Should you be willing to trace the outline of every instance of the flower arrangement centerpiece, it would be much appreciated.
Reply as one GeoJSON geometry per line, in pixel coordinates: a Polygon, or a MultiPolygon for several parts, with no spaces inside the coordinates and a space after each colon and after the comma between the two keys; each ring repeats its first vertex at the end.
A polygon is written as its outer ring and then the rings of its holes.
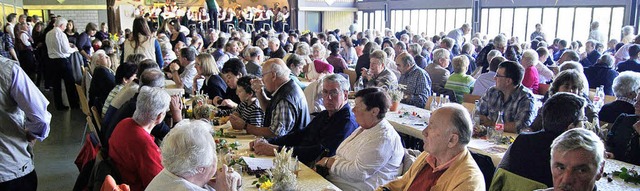
{"type": "Polygon", "coordinates": [[[392,104],[390,108],[390,111],[397,111],[398,109],[399,102],[404,98],[404,91],[406,88],[406,86],[399,83],[397,88],[390,89],[389,92],[388,92],[392,102],[392,104]]]}
{"type": "Polygon", "coordinates": [[[275,158],[273,159],[274,165],[274,169],[272,169],[273,178],[272,181],[273,185],[271,190],[286,190],[284,191],[292,190],[296,190],[297,185],[296,172],[298,169],[298,165],[299,163],[297,158],[293,158],[292,155],[293,149],[283,147],[279,153],[274,149],[275,154],[275,158]]]}

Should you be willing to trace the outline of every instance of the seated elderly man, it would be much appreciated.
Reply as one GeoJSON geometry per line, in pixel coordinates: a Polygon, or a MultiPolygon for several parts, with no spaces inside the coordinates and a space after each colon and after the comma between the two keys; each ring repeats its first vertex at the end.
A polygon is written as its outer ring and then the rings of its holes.
{"type": "Polygon", "coordinates": [[[270,38],[268,43],[268,47],[270,51],[270,58],[278,58],[283,59],[286,53],[284,49],[280,45],[280,41],[276,38],[270,38]]]}
{"type": "Polygon", "coordinates": [[[613,84],[613,91],[616,97],[616,100],[610,103],[605,104],[600,110],[598,114],[599,116],[599,120],[609,123],[613,123],[620,114],[634,114],[634,105],[636,101],[636,91],[640,89],[640,73],[628,71],[622,73],[614,79],[613,84]]]}
{"type": "Polygon", "coordinates": [[[278,58],[266,60],[263,66],[263,78],[250,80],[252,87],[260,103],[261,107],[265,113],[263,127],[259,127],[249,124],[241,118],[232,114],[229,119],[233,127],[242,127],[250,134],[269,138],[282,136],[302,130],[309,123],[310,118],[306,100],[302,91],[289,77],[290,71],[284,62],[278,58]],[[267,91],[271,94],[269,99],[267,96],[267,91]]]}
{"type": "Polygon", "coordinates": [[[546,185],[549,187],[553,186],[549,162],[550,158],[550,146],[553,140],[562,133],[571,128],[580,128],[583,126],[582,121],[586,120],[583,109],[586,103],[585,99],[574,94],[568,93],[557,93],[547,100],[542,108],[543,130],[531,133],[524,133],[518,136],[514,142],[507,151],[504,156],[498,167],[523,177],[546,185]]]}
{"type": "Polygon", "coordinates": [[[396,60],[397,68],[402,74],[399,79],[398,83],[406,86],[404,93],[405,97],[400,102],[406,104],[413,105],[420,108],[424,108],[428,99],[431,94],[431,80],[429,76],[426,71],[416,65],[414,58],[409,54],[405,52],[397,56],[396,60]]]}
{"type": "Polygon", "coordinates": [[[636,90],[636,100],[634,106],[635,112],[631,114],[621,114],[615,121],[611,127],[607,137],[607,150],[613,154],[617,160],[619,160],[637,165],[640,165],[640,145],[638,137],[640,133],[640,122],[638,122],[640,114],[640,101],[636,101],[640,99],[640,90],[636,90]]]}
{"type": "Polygon", "coordinates": [[[171,98],[165,90],[155,87],[142,87],[136,103],[136,109],[132,117],[124,119],[116,126],[111,137],[109,139],[109,149],[108,154],[122,177],[122,182],[129,185],[133,191],[139,191],[144,190],[151,181],[163,168],[161,161],[160,149],[159,149],[150,133],[154,126],[158,125],[164,120],[166,111],[169,109],[171,98]]]}
{"type": "Polygon", "coordinates": [[[388,183],[377,189],[378,191],[389,190],[456,190],[473,190],[480,191],[485,190],[485,183],[483,175],[466,146],[471,141],[472,127],[470,116],[467,110],[462,106],[458,104],[445,104],[444,106],[434,111],[429,120],[429,127],[424,129],[422,133],[424,137],[424,150],[404,175],[398,179],[388,183]]]}
{"type": "Polygon", "coordinates": [[[618,72],[629,71],[640,72],[640,45],[636,44],[633,44],[629,49],[629,59],[625,61],[617,63],[617,70],[618,72]]]}
{"type": "Polygon", "coordinates": [[[185,89],[185,93],[188,94],[193,91],[193,78],[197,75],[197,71],[195,67],[195,61],[197,49],[190,47],[180,49],[179,65],[175,63],[173,63],[169,66],[171,71],[170,77],[175,83],[179,87],[185,89]],[[182,66],[184,69],[182,73],[178,73],[178,71],[182,66]]]}
{"type": "Polygon", "coordinates": [[[361,126],[339,145],[335,156],[331,157],[324,157],[317,162],[316,166],[328,168],[329,174],[326,178],[342,190],[372,190],[390,181],[394,180],[401,170],[400,166],[402,162],[404,150],[399,136],[391,124],[384,118],[389,108],[391,102],[389,96],[380,88],[367,88],[356,93],[355,97],[355,105],[352,110],[355,116],[356,122],[361,126]]]}
{"type": "Polygon", "coordinates": [[[333,156],[339,144],[356,129],[358,125],[355,120],[354,116],[351,112],[351,108],[347,101],[349,86],[349,81],[341,75],[336,74],[332,74],[323,78],[322,83],[322,91],[323,103],[325,110],[316,115],[310,123],[303,130],[291,133],[281,137],[268,139],[268,143],[262,139],[258,139],[251,144],[256,154],[267,155],[274,156],[274,149],[280,150],[284,146],[293,148],[293,154],[298,157],[300,161],[311,166],[316,158],[326,149],[330,151],[328,156],[333,156]]]}
{"type": "Polygon", "coordinates": [[[480,115],[481,123],[486,126],[494,126],[500,111],[504,112],[503,119],[505,123],[504,131],[514,133],[524,131],[530,131],[529,126],[533,120],[536,112],[534,105],[534,98],[531,90],[522,85],[524,70],[520,64],[512,61],[505,61],[500,64],[495,76],[496,80],[496,86],[490,88],[480,100],[480,106],[476,109],[476,113],[480,115]]]}
{"type": "Polygon", "coordinates": [[[261,64],[262,64],[264,58],[264,54],[262,50],[260,48],[256,47],[248,47],[246,51],[245,52],[245,58],[247,58],[247,61],[245,65],[246,70],[247,74],[255,75],[256,76],[261,77],[262,75],[262,68],[261,64]]]}
{"type": "MultiPolygon", "coordinates": [[[[103,119],[103,127],[107,126],[111,120],[111,117],[116,113],[118,109],[120,109],[122,105],[128,101],[138,92],[139,88],[140,79],[144,71],[150,68],[155,68],[160,69],[157,63],[151,59],[147,59],[138,63],[130,62],[131,63],[139,66],[136,72],[137,79],[134,79],[132,83],[127,84],[111,101],[110,105],[107,106],[107,110],[104,114],[103,119]]],[[[133,54],[138,55],[143,56],[140,54],[133,54]]]]}
{"type": "Polygon", "coordinates": [[[590,191],[591,190],[596,190],[595,182],[601,178],[604,171],[605,159],[605,150],[604,145],[598,136],[591,131],[579,128],[569,130],[558,137],[554,140],[551,146],[551,172],[553,179],[553,188],[543,189],[543,191],[578,190],[590,191]]]}
{"type": "Polygon", "coordinates": [[[450,75],[450,71],[446,68],[448,68],[450,64],[450,52],[445,49],[440,48],[433,51],[433,61],[431,64],[427,65],[426,70],[430,77],[432,81],[431,87],[433,92],[440,92],[440,89],[443,89],[450,75]]]}
{"type": "Polygon", "coordinates": [[[489,88],[495,86],[496,82],[495,78],[496,72],[500,63],[501,63],[507,60],[503,57],[501,56],[497,56],[492,59],[489,66],[489,72],[481,74],[480,74],[476,80],[472,93],[474,95],[483,96],[489,88]]]}
{"type": "Polygon", "coordinates": [[[374,50],[370,55],[370,64],[369,69],[362,68],[362,76],[365,83],[365,88],[379,87],[388,90],[392,90],[396,88],[398,84],[397,79],[398,79],[393,72],[386,68],[386,57],[387,57],[385,52],[381,50],[374,50]]]}
{"type": "Polygon", "coordinates": [[[583,66],[584,67],[589,67],[595,64],[597,61],[602,55],[596,48],[596,44],[599,43],[592,39],[593,40],[588,40],[585,44],[585,49],[584,56],[580,56],[583,58],[579,61],[583,66]]]}
{"type": "Polygon", "coordinates": [[[217,171],[217,166],[216,145],[211,135],[213,133],[211,125],[203,121],[197,120],[186,120],[178,123],[166,137],[161,147],[163,169],[149,184],[146,190],[161,191],[187,190],[198,191],[205,191],[222,190],[235,191],[239,189],[242,184],[240,175],[231,168],[224,165],[217,171]],[[212,181],[211,178],[215,176],[216,179],[221,181],[212,181]]]}
{"type": "Polygon", "coordinates": [[[614,57],[610,55],[604,55],[598,59],[597,63],[590,67],[584,69],[584,73],[587,79],[589,84],[589,88],[594,89],[600,86],[604,86],[604,93],[607,95],[613,95],[612,85],[614,80],[619,74],[618,72],[613,69],[614,65],[614,57]]]}

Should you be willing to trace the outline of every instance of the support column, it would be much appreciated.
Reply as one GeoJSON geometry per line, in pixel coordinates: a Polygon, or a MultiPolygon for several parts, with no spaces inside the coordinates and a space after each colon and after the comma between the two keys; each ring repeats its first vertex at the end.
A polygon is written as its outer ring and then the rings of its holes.
{"type": "Polygon", "coordinates": [[[472,24],[471,22],[472,27],[472,31],[471,36],[477,32],[481,32],[480,31],[481,24],[480,26],[481,20],[481,1],[479,0],[473,0],[472,3],[472,24]]]}

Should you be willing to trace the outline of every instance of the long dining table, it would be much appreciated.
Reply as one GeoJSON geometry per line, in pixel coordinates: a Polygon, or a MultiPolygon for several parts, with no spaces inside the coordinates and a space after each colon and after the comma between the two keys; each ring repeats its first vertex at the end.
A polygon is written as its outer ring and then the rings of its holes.
{"type": "MultiPolygon", "coordinates": [[[[413,106],[400,103],[398,111],[387,113],[386,118],[395,129],[396,131],[418,139],[424,139],[422,132],[428,125],[428,121],[430,117],[431,111],[413,106]]],[[[499,164],[503,157],[509,146],[505,144],[498,144],[488,140],[476,138],[473,138],[467,146],[470,151],[489,156],[492,160],[495,167],[499,164]]],[[[609,176],[613,179],[610,183],[605,176],[596,182],[597,188],[600,190],[640,190],[640,185],[624,182],[621,178],[609,176]]],[[[630,169],[640,170],[640,167],[629,163],[613,159],[606,159],[604,171],[609,174],[614,171],[619,171],[623,167],[630,169]]],[[[517,134],[509,133],[504,133],[505,136],[510,136],[517,139],[517,134]]]]}
{"type": "MultiPolygon", "coordinates": [[[[310,168],[299,162],[299,170],[297,176],[297,190],[311,191],[322,190],[340,190],[340,189],[310,168]]],[[[233,143],[237,141],[240,145],[237,150],[233,150],[235,158],[244,156],[245,157],[251,156],[252,154],[257,158],[263,158],[272,159],[275,157],[254,154],[249,147],[249,143],[255,139],[255,136],[246,134],[246,131],[242,131],[230,130],[223,126],[215,126],[213,130],[217,131],[221,128],[225,128],[228,134],[235,136],[235,138],[229,138],[215,137],[216,140],[224,139],[229,143],[233,143]]],[[[253,175],[249,175],[244,169],[241,173],[242,179],[242,186],[243,190],[259,190],[253,182],[259,179],[253,175]]]]}

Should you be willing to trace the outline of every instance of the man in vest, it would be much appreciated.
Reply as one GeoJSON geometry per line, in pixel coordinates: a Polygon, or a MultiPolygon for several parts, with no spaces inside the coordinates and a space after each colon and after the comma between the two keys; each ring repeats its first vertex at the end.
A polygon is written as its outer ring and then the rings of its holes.
{"type": "Polygon", "coordinates": [[[37,177],[33,160],[33,147],[34,140],[42,141],[49,135],[51,115],[47,110],[47,106],[49,102],[19,66],[18,62],[0,56],[0,109],[0,123],[3,124],[0,128],[0,160],[0,190],[31,190],[35,191],[37,188],[37,177]]]}
{"type": "Polygon", "coordinates": [[[301,130],[310,122],[310,118],[306,100],[303,92],[299,86],[289,79],[290,71],[283,60],[278,58],[274,58],[267,61],[263,64],[263,75],[261,79],[255,79],[251,80],[252,89],[255,91],[262,109],[265,113],[264,122],[264,127],[258,127],[248,124],[238,116],[231,114],[230,121],[233,127],[243,127],[251,134],[268,138],[279,137],[301,130]],[[270,94],[270,100],[266,94],[270,94]]]}

